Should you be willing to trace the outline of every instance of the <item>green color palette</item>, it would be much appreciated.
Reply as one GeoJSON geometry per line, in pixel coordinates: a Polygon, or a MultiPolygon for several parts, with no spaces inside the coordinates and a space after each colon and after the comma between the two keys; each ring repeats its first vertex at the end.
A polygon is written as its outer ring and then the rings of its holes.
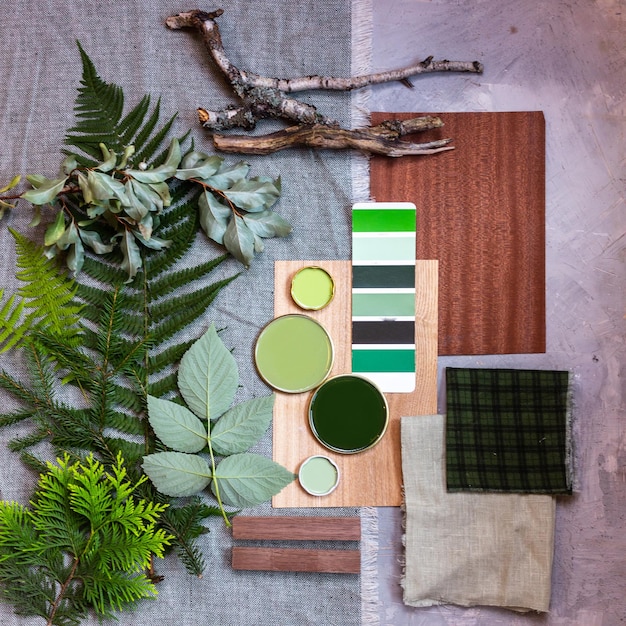
{"type": "Polygon", "coordinates": [[[388,422],[388,409],[386,398],[374,383],[363,377],[351,375],[341,375],[329,379],[316,390],[311,399],[309,409],[309,421],[313,434],[321,444],[333,451],[346,454],[355,453],[371,448],[381,439],[386,430],[388,422]]]}
{"type": "Polygon", "coordinates": [[[332,341],[323,326],[313,319],[304,315],[291,314],[276,318],[263,329],[257,340],[255,348],[255,362],[260,375],[266,383],[277,390],[289,393],[300,393],[314,388],[326,379],[332,367],[334,355],[332,341]]]}
{"type": "Polygon", "coordinates": [[[352,214],[352,373],[365,375],[386,392],[411,393],[415,388],[415,289],[416,207],[411,202],[353,204],[352,214]]]}

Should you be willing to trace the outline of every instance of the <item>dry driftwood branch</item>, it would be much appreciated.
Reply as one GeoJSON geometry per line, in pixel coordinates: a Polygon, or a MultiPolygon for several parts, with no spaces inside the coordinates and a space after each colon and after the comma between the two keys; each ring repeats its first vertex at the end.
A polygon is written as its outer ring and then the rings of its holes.
{"type": "Polygon", "coordinates": [[[239,128],[252,130],[260,119],[274,118],[295,122],[296,126],[263,136],[214,135],[215,147],[223,151],[259,154],[266,154],[298,145],[320,148],[353,148],[372,153],[399,156],[414,154],[427,154],[451,148],[448,140],[420,144],[401,141],[401,137],[411,132],[432,128],[433,119],[441,126],[441,121],[435,118],[414,118],[415,122],[410,131],[391,130],[394,124],[350,130],[341,128],[336,121],[318,112],[317,108],[287,95],[291,93],[308,90],[325,90],[348,91],[371,85],[395,81],[408,82],[409,77],[432,72],[462,72],[481,73],[484,67],[478,62],[436,61],[431,57],[413,65],[402,69],[348,78],[311,76],[288,79],[266,77],[243,71],[231,63],[225,52],[216,19],[223,14],[222,8],[212,12],[195,10],[168,17],[165,24],[172,29],[191,28],[199,32],[211,57],[231,85],[243,104],[216,111],[198,108],[199,120],[204,128],[213,132],[239,128]]]}
{"type": "Polygon", "coordinates": [[[280,131],[260,136],[214,134],[213,138],[216,149],[226,152],[265,155],[287,148],[299,146],[328,149],[355,149],[365,152],[395,157],[410,155],[424,155],[454,149],[449,144],[452,140],[446,139],[424,143],[415,143],[397,140],[407,134],[443,126],[441,119],[434,117],[418,117],[403,122],[387,121],[377,126],[350,130],[318,124],[310,126],[293,126],[280,131]]]}

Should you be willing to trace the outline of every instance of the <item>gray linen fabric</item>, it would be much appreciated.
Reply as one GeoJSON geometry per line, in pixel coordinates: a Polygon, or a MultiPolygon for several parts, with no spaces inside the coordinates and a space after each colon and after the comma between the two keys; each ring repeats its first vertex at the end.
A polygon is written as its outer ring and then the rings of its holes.
{"type": "MultiPolygon", "coordinates": [[[[15,173],[57,174],[64,131],[74,122],[73,107],[81,71],[76,39],[81,42],[103,79],[123,86],[130,107],[146,93],[162,98],[163,119],[179,111],[173,133],[180,134],[191,128],[198,148],[211,153],[213,145],[197,126],[196,107],[216,109],[235,102],[205,52],[199,37],[187,31],[168,31],[163,24],[167,16],[197,7],[170,0],[147,2],[26,0],[0,4],[0,138],[0,181],[8,182],[15,173]]],[[[193,332],[198,336],[213,322],[223,330],[222,339],[233,351],[242,375],[238,401],[269,393],[253,369],[252,352],[258,330],[272,318],[273,259],[349,259],[349,221],[352,189],[350,154],[327,151],[295,150],[267,157],[249,158],[252,175],[281,176],[283,193],[276,210],[293,224],[294,232],[288,239],[267,241],[266,251],[233,283],[222,292],[193,332]]],[[[211,532],[202,539],[202,549],[207,558],[207,571],[200,581],[188,575],[177,559],[169,558],[158,567],[164,578],[156,602],[143,602],[136,613],[121,615],[121,624],[218,624],[222,626],[333,624],[360,624],[360,593],[358,576],[233,572],[230,567],[231,538],[219,519],[211,520],[211,532]]],[[[221,5],[226,11],[218,21],[230,59],[241,68],[264,75],[288,77],[319,73],[346,76],[351,73],[352,0],[322,0],[314,3],[232,0],[221,5]]],[[[14,246],[6,226],[41,237],[41,231],[28,231],[30,212],[25,203],[0,223],[0,287],[10,292],[16,290],[14,246]]],[[[36,479],[24,471],[18,459],[3,446],[0,467],[0,496],[5,499],[26,502],[36,479]]],[[[348,126],[352,114],[348,93],[309,94],[301,96],[348,126]]],[[[8,626],[36,623],[13,615],[11,606],[0,604],[0,623],[8,626]]],[[[21,367],[19,356],[11,353],[0,356],[0,366],[19,374],[21,367]]],[[[196,248],[192,261],[220,250],[208,242],[196,248]]],[[[357,515],[357,510],[297,511],[296,513],[357,515]]],[[[281,515],[295,511],[273,511],[268,504],[247,513],[281,515]]],[[[271,455],[271,438],[268,434],[256,450],[271,455]]],[[[231,274],[242,268],[231,260],[221,272],[231,274]]],[[[0,435],[4,443],[13,433],[5,430],[0,435]]],[[[267,131],[276,125],[267,123],[260,130],[267,131]]],[[[220,5],[201,7],[212,11],[220,5]]],[[[234,162],[241,157],[225,156],[234,162]]]]}
{"type": "Polygon", "coordinates": [[[551,495],[488,493],[447,493],[445,485],[445,417],[441,415],[402,417],[401,430],[405,520],[405,570],[402,582],[404,604],[419,607],[443,604],[496,606],[518,611],[548,611],[550,601],[552,560],[554,548],[555,500],[551,495]]]}

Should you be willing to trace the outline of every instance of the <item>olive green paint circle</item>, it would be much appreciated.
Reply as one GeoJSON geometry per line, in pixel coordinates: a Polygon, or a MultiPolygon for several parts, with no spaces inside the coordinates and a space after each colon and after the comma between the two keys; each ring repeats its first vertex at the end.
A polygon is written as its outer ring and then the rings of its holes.
{"type": "Polygon", "coordinates": [[[321,455],[316,455],[310,457],[304,461],[300,467],[298,475],[299,481],[304,490],[310,494],[316,496],[324,496],[330,494],[337,486],[339,482],[339,469],[335,463],[328,457],[321,455]]]}
{"type": "Polygon", "coordinates": [[[332,342],[327,332],[319,322],[305,315],[291,314],[277,317],[263,329],[257,339],[254,356],[257,369],[260,375],[267,384],[277,390],[289,393],[299,393],[315,388],[327,378],[332,367],[334,355],[332,342]]]}
{"type": "Polygon", "coordinates": [[[346,454],[356,453],[370,448],[380,440],[386,431],[388,420],[388,405],[384,395],[373,382],[363,377],[352,375],[342,375],[328,379],[313,393],[309,407],[309,423],[314,435],[322,445],[333,451],[346,454]]]}
{"type": "Polygon", "coordinates": [[[322,268],[317,266],[309,266],[298,270],[292,279],[291,286],[291,296],[295,303],[302,309],[315,310],[320,310],[329,304],[334,297],[335,287],[334,281],[330,274],[322,268]]]}

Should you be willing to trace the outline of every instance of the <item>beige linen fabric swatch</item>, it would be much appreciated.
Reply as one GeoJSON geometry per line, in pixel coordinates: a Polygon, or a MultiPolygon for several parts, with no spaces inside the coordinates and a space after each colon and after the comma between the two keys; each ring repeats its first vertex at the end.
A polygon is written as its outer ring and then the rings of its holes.
{"type": "Polygon", "coordinates": [[[548,611],[550,598],[555,518],[555,501],[552,496],[496,493],[447,493],[445,483],[445,417],[441,415],[402,417],[401,428],[405,521],[405,569],[402,583],[404,604],[417,607],[442,604],[499,606],[517,611],[548,611]]]}

